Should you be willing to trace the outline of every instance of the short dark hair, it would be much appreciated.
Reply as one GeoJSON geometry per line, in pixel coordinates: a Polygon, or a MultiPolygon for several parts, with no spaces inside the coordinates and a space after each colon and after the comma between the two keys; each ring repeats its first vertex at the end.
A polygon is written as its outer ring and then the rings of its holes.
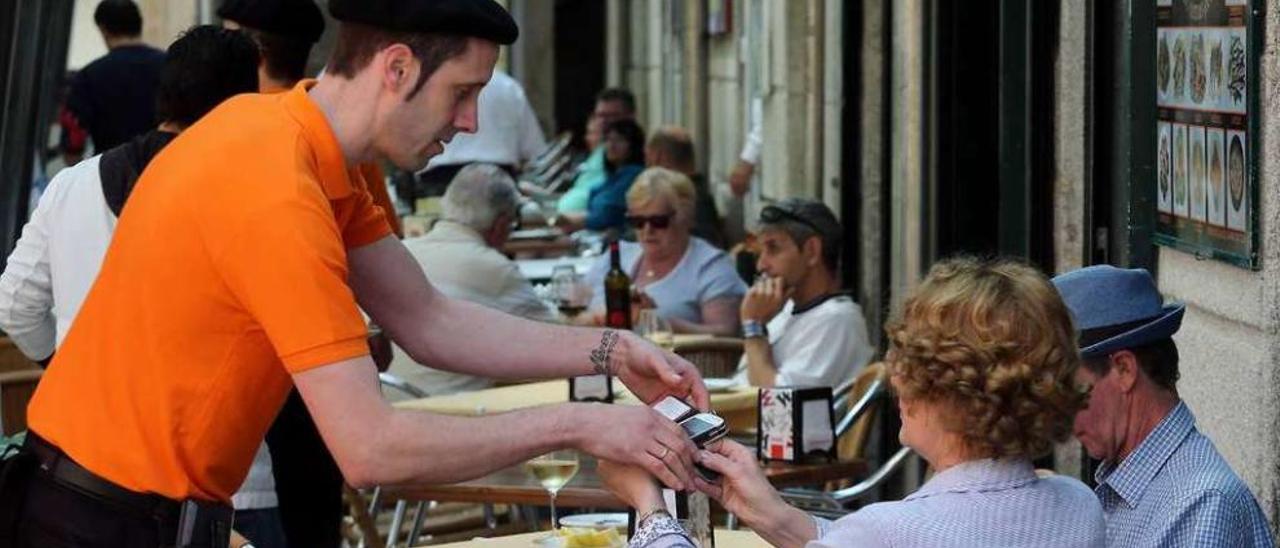
{"type": "MultiPolygon", "coordinates": [[[[608,124],[602,133],[602,138],[606,138],[611,133],[617,133],[628,141],[630,150],[628,159],[622,164],[644,164],[644,154],[645,138],[644,131],[638,123],[631,119],[621,119],[608,124]]],[[[613,166],[615,169],[620,166],[613,166]]]]}
{"type": "Polygon", "coordinates": [[[663,152],[676,167],[694,169],[696,157],[692,140],[687,131],[676,127],[662,127],[653,132],[648,142],[648,146],[663,152]]]}
{"type": "Polygon", "coordinates": [[[821,244],[822,257],[825,265],[833,272],[839,268],[840,250],[842,242],[842,227],[830,208],[820,201],[804,198],[786,198],[776,203],[765,206],[760,213],[758,228],[775,228],[787,234],[797,247],[802,247],[809,238],[818,238],[821,244]]]}
{"type": "MultiPolygon", "coordinates": [[[[1148,344],[1126,349],[1134,354],[1141,370],[1156,385],[1171,392],[1176,392],[1176,384],[1180,377],[1179,366],[1179,353],[1173,339],[1167,337],[1148,344]]],[[[1108,354],[1083,360],[1084,367],[1098,377],[1105,376],[1110,370],[1110,353],[1108,354]]],[[[1082,339],[1087,335],[1082,334],[1082,339]]]]}
{"type": "Polygon", "coordinates": [[[412,99],[421,89],[427,80],[444,62],[465,52],[468,44],[467,36],[457,34],[425,33],[411,33],[381,29],[372,26],[356,23],[344,22],[340,24],[337,43],[328,65],[327,72],[347,78],[353,78],[357,72],[366,67],[379,51],[393,44],[402,43],[409,47],[422,66],[418,80],[406,99],[412,99]]]}
{"type": "Polygon", "coordinates": [[[251,38],[243,32],[210,25],[194,26],[185,32],[168,48],[157,91],[157,116],[160,121],[189,126],[225,100],[240,93],[252,93],[258,90],[258,49],[251,38]]]}
{"type": "Polygon", "coordinates": [[[103,0],[95,7],[94,21],[103,31],[109,34],[119,36],[137,36],[141,34],[142,20],[140,12],[136,4],[131,0],[103,0]]]}
{"type": "Polygon", "coordinates": [[[621,102],[629,113],[634,114],[636,111],[636,101],[634,95],[629,90],[622,88],[615,87],[613,88],[607,88],[598,93],[596,99],[597,103],[614,101],[621,102]]]}
{"type": "Polygon", "coordinates": [[[260,50],[266,73],[273,79],[292,82],[300,81],[306,74],[307,65],[313,43],[300,39],[248,27],[241,27],[256,42],[260,50]]]}

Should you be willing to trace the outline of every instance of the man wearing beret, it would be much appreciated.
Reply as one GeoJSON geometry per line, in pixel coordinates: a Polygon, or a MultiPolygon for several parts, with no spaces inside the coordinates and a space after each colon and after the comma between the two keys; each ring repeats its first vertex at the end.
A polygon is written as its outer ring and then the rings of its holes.
{"type": "MultiPolygon", "coordinates": [[[[264,548],[268,543],[255,537],[266,538],[277,532],[272,530],[276,524],[290,546],[335,546],[339,544],[343,509],[341,472],[325,446],[299,394],[292,389],[266,436],[266,450],[259,450],[245,483],[232,499],[238,531],[255,541],[257,548],[264,548]],[[253,525],[246,529],[240,525],[247,522],[253,525]]],[[[242,29],[256,41],[262,54],[258,70],[261,93],[282,93],[291,89],[305,77],[311,49],[324,32],[324,16],[313,0],[225,0],[217,11],[225,27],[242,29]]],[[[360,172],[375,203],[384,210],[394,232],[400,234],[400,225],[385,185],[383,173],[375,161],[360,164],[360,172]]]]}
{"type": "Polygon", "coordinates": [[[381,155],[405,170],[420,169],[455,133],[476,131],[476,97],[494,69],[499,45],[514,42],[518,32],[510,16],[492,0],[331,0],[330,11],[342,24],[327,75],[277,95],[243,95],[226,102],[171,143],[145,171],[122,217],[94,288],[30,403],[24,462],[37,461],[25,482],[13,482],[24,504],[0,535],[15,531],[17,547],[224,546],[229,528],[229,498],[243,479],[258,445],[292,385],[296,386],[349,484],[359,487],[406,482],[441,483],[477,477],[555,449],[572,448],[602,458],[645,467],[675,489],[690,486],[694,448],[680,428],[648,407],[568,403],[482,417],[452,417],[392,408],[381,398],[358,304],[418,362],[465,373],[495,377],[561,377],[611,372],[645,402],[676,394],[705,409],[710,401],[693,365],[626,332],[557,326],[523,320],[446,297],[432,287],[375,207],[354,167],[381,155]],[[88,518],[64,520],[70,510],[88,518]]]}
{"type": "Polygon", "coordinates": [[[1074,432],[1090,456],[1103,461],[1095,476],[1097,494],[1106,514],[1108,547],[1273,547],[1270,529],[1252,493],[1221,456],[1212,441],[1198,431],[1193,414],[1177,393],[1178,352],[1172,336],[1179,329],[1186,306],[1180,303],[1166,305],[1147,270],[1098,265],[1059,275],[1052,280],[1072,313],[1080,333],[1082,367],[1077,370],[1077,381],[1092,388],[1088,408],[1078,413],[1074,432]]]}

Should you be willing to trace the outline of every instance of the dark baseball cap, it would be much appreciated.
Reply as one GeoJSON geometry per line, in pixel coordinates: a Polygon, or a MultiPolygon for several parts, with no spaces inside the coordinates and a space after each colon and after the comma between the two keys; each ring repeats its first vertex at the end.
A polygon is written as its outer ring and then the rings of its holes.
{"type": "Polygon", "coordinates": [[[829,207],[820,201],[804,198],[789,198],[767,205],[761,210],[758,221],[759,225],[777,224],[788,221],[798,223],[811,229],[821,237],[826,245],[833,246],[838,249],[843,235],[843,230],[839,221],[829,207]]]}

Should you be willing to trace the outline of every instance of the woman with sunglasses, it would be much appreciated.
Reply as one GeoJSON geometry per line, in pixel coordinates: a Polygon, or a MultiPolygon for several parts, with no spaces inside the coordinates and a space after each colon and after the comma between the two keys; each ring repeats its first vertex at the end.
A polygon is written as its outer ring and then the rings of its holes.
{"type": "MultiPolygon", "coordinates": [[[[620,247],[622,266],[633,281],[633,287],[643,293],[642,301],[670,323],[674,332],[736,335],[739,328],[738,309],[747,287],[737,274],[731,259],[724,251],[691,234],[696,215],[696,190],[688,177],[672,170],[655,167],[644,170],[626,193],[626,222],[634,230],[636,242],[621,242],[620,247]]],[[[602,287],[604,275],[609,269],[608,257],[602,257],[589,274],[588,281],[592,287],[602,287]]],[[[586,316],[596,323],[603,323],[603,291],[597,291],[593,303],[593,314],[586,316]]],[[[633,313],[638,312],[641,306],[634,306],[633,313]]]]}
{"type": "Polygon", "coordinates": [[[644,149],[645,137],[643,129],[632,119],[620,119],[606,126],[603,133],[606,178],[604,183],[591,191],[586,213],[567,213],[559,218],[557,225],[567,233],[583,229],[602,232],[621,232],[625,226],[626,203],[625,197],[630,187],[644,167],[644,149]]]}

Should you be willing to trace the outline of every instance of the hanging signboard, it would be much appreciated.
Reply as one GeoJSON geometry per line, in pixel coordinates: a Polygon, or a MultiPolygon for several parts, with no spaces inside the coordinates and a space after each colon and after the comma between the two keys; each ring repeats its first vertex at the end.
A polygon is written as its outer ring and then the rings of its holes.
{"type": "Polygon", "coordinates": [[[1157,0],[1155,67],[1157,116],[1156,141],[1156,243],[1247,268],[1259,269],[1258,234],[1259,177],[1256,145],[1259,136],[1258,101],[1260,15],[1248,0],[1157,0]]]}

